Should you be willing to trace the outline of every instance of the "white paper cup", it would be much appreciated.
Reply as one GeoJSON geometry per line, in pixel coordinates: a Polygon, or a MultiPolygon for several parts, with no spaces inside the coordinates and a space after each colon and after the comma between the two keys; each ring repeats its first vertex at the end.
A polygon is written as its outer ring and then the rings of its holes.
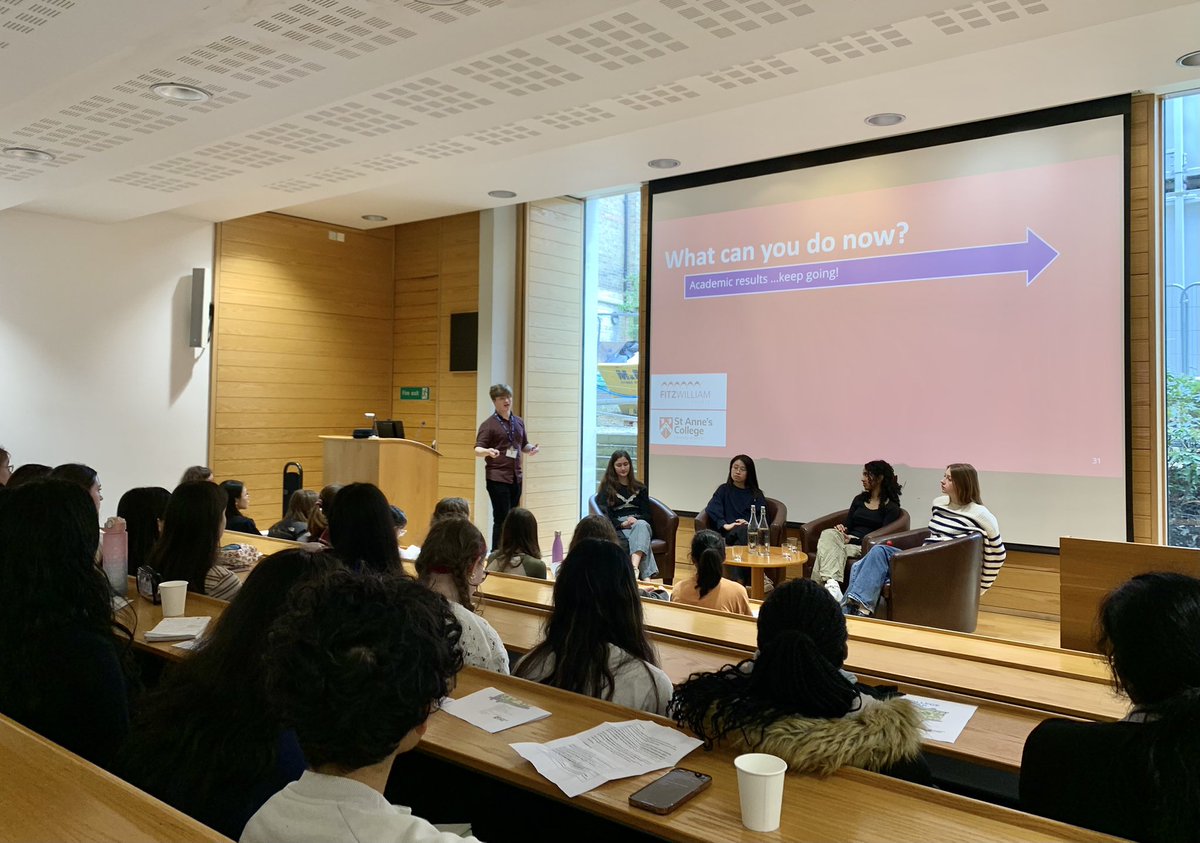
{"type": "Polygon", "coordinates": [[[783,792],[787,763],[779,757],[762,753],[751,753],[738,756],[734,761],[737,772],[743,826],[752,831],[769,832],[777,830],[780,825],[783,792]]]}
{"type": "Polygon", "coordinates": [[[162,582],[159,586],[159,591],[163,613],[163,617],[179,617],[184,615],[188,582],[180,580],[162,582]]]}

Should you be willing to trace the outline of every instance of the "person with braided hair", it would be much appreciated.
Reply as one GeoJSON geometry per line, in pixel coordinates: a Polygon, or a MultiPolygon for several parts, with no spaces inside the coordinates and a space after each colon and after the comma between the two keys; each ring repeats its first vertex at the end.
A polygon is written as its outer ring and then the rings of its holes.
{"type": "Polygon", "coordinates": [[[847,628],[841,608],[821,584],[808,578],[788,581],[769,594],[758,616],[758,652],[751,658],[714,672],[694,674],[675,690],[667,715],[705,741],[706,749],[721,741],[740,752],[765,752],[784,759],[792,771],[827,776],[844,766],[859,767],[928,785],[932,776],[921,753],[922,719],[915,705],[901,697],[880,698],[841,669],[847,653],[847,628]]]}

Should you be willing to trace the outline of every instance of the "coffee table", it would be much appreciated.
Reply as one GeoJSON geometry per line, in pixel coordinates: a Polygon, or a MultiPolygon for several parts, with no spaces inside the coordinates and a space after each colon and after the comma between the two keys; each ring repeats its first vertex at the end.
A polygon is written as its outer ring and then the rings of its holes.
{"type": "Polygon", "coordinates": [[[771,545],[769,559],[758,555],[751,557],[748,548],[744,547],[740,548],[743,554],[742,562],[735,562],[733,558],[733,547],[726,547],[725,563],[730,566],[748,568],[751,572],[751,582],[750,595],[752,599],[762,600],[765,596],[765,570],[770,569],[777,569],[784,568],[794,565],[803,565],[809,557],[804,552],[798,552],[790,559],[783,559],[782,548],[771,545]]]}

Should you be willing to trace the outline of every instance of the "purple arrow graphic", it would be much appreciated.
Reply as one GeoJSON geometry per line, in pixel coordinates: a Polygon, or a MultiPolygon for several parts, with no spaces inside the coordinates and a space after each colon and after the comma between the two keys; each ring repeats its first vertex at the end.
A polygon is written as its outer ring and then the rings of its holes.
{"type": "Polygon", "coordinates": [[[1020,242],[911,253],[896,254],[785,266],[688,275],[684,277],[685,299],[790,291],[796,290],[1024,273],[1028,287],[1060,254],[1028,227],[1025,240],[1020,242]]]}

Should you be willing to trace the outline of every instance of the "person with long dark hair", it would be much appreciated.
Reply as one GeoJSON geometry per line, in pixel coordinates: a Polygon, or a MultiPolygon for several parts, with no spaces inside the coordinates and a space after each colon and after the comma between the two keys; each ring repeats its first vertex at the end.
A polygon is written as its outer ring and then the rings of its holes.
{"type": "Polygon", "coordinates": [[[612,522],[614,527],[623,537],[629,549],[632,564],[640,579],[649,579],[658,575],[658,568],[651,550],[653,535],[648,490],[646,484],[638,480],[628,451],[618,450],[611,455],[596,496],[597,502],[603,512],[612,522]]]}
{"type": "Polygon", "coordinates": [[[172,493],[164,514],[162,534],[150,554],[149,564],[165,580],[184,580],[188,582],[188,591],[230,601],[239,591],[242,583],[233,572],[217,562],[221,538],[225,528],[225,511],[228,501],[226,492],[211,482],[199,481],[180,484],[172,493]]]}
{"type": "Polygon", "coordinates": [[[265,558],[250,573],[238,597],[210,629],[197,652],[168,670],[157,689],[143,699],[128,742],[120,756],[119,771],[128,781],[232,839],[238,839],[247,821],[266,800],[304,772],[306,762],[293,733],[283,728],[265,693],[264,658],[270,626],[281,614],[292,588],[342,568],[333,555],[290,548],[265,558]]]}
{"type": "Polygon", "coordinates": [[[634,575],[622,548],[613,542],[596,539],[584,539],[570,551],[570,563],[563,565],[554,586],[552,610],[545,624],[545,638],[516,665],[515,676],[662,715],[672,692],[671,681],[658,665],[657,656],[645,633],[642,605],[634,575]]]}
{"type": "Polygon", "coordinates": [[[841,669],[847,653],[848,632],[841,608],[821,585],[809,579],[790,580],[769,593],[758,615],[758,654],[736,665],[728,665],[715,672],[695,674],[677,688],[668,715],[705,741],[708,748],[721,741],[738,751],[768,753],[783,758],[794,771],[827,776],[844,766],[858,767],[927,783],[931,775],[921,755],[922,719],[914,704],[902,698],[878,699],[841,669]]]}
{"type": "Polygon", "coordinates": [[[301,542],[307,541],[309,536],[308,521],[318,499],[317,493],[309,489],[299,489],[292,492],[288,498],[288,505],[283,518],[270,527],[267,534],[270,537],[301,542]]]}
{"type": "Polygon", "coordinates": [[[817,553],[812,570],[812,578],[823,584],[836,600],[842,601],[841,581],[845,576],[846,560],[857,559],[862,553],[861,541],[866,535],[890,523],[900,516],[900,497],[902,488],[891,465],[884,460],[875,460],[864,464],[861,479],[862,491],[852,499],[847,516],[842,523],[822,531],[818,539],[817,553]]]}
{"type": "Polygon", "coordinates": [[[103,500],[102,487],[96,470],[87,465],[79,463],[67,463],[55,467],[49,473],[50,477],[75,483],[89,493],[96,509],[98,513],[103,500]]]}
{"type": "Polygon", "coordinates": [[[1140,574],[1108,594],[1099,612],[1099,647],[1108,660],[1116,688],[1127,696],[1133,707],[1124,719],[1110,723],[1090,723],[1061,719],[1047,719],[1031,733],[1025,744],[1020,775],[1020,799],[1024,810],[1124,838],[1155,843],[1182,843],[1195,840],[1200,824],[1200,657],[1200,580],[1180,573],[1140,574]]]}
{"type": "Polygon", "coordinates": [[[450,515],[434,522],[422,545],[415,565],[420,582],[449,601],[455,617],[462,628],[461,645],[465,664],[505,674],[509,674],[509,657],[499,634],[478,612],[474,596],[488,574],[485,557],[486,546],[482,533],[466,517],[450,515]]]}
{"type": "Polygon", "coordinates": [[[752,615],[748,594],[744,585],[723,576],[726,546],[724,541],[715,531],[705,530],[695,534],[692,540],[689,557],[696,570],[695,576],[676,584],[669,599],[673,602],[744,615],[752,615]]]}
{"type": "Polygon", "coordinates": [[[343,484],[326,484],[319,493],[317,502],[310,514],[308,522],[309,541],[329,544],[328,527],[328,513],[332,511],[333,502],[338,492],[343,488],[343,484]]]}
{"type": "Polygon", "coordinates": [[[115,619],[108,583],[95,564],[100,535],[94,502],[79,484],[62,480],[39,480],[5,492],[0,515],[0,643],[0,712],[70,751],[103,767],[110,768],[129,728],[129,649],[132,638],[128,628],[115,619]]]}
{"type": "MultiPolygon", "coordinates": [[[[940,483],[941,495],[933,499],[926,545],[974,534],[982,535],[983,542],[983,563],[980,585],[981,592],[986,592],[994,582],[1007,555],[995,516],[982,504],[978,474],[972,464],[954,463],[947,466],[940,483]]],[[[874,611],[885,584],[889,580],[891,559],[901,549],[890,545],[876,544],[852,566],[845,598],[846,614],[869,617],[874,611]]]]}
{"type": "Polygon", "coordinates": [[[125,520],[128,537],[128,574],[135,577],[138,569],[148,563],[151,551],[160,537],[165,512],[171,493],[163,487],[137,487],[124,493],[118,503],[117,516],[125,520]]]}
{"type": "Polygon", "coordinates": [[[242,513],[248,508],[250,499],[249,491],[243,482],[237,480],[225,480],[219,486],[227,495],[227,502],[225,510],[225,530],[262,535],[253,519],[242,513]]]}
{"type": "Polygon", "coordinates": [[[48,476],[52,470],[51,466],[35,463],[24,463],[13,471],[6,485],[7,489],[12,490],[22,485],[48,476]]]}
{"type": "Polygon", "coordinates": [[[338,490],[328,515],[330,540],[334,551],[349,569],[403,574],[394,521],[389,503],[380,489],[369,483],[352,483],[338,490]]]}
{"type": "Polygon", "coordinates": [[[502,528],[500,544],[488,557],[487,569],[491,572],[507,573],[540,579],[547,579],[547,566],[541,558],[541,551],[538,539],[538,526],[536,518],[533,513],[523,507],[515,507],[509,511],[502,528]]]}

